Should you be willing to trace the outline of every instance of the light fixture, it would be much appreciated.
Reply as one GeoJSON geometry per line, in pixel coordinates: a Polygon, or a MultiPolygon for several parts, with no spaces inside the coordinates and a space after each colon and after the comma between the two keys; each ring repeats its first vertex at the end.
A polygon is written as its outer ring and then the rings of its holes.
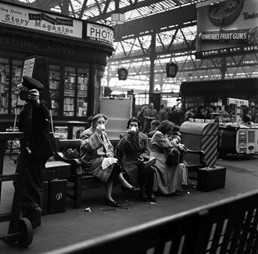
{"type": "Polygon", "coordinates": [[[125,20],[125,14],[121,13],[114,13],[111,15],[111,19],[112,23],[119,25],[120,24],[124,24],[125,20]]]}

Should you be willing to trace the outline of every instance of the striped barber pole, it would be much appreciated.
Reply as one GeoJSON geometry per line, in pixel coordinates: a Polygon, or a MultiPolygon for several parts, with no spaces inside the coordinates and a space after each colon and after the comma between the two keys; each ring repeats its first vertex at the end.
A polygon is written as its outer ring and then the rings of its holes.
{"type": "Polygon", "coordinates": [[[218,124],[207,124],[203,130],[202,137],[202,149],[204,152],[204,157],[206,161],[207,166],[210,167],[214,167],[216,163],[217,159],[218,141],[218,130],[219,132],[218,124]]]}

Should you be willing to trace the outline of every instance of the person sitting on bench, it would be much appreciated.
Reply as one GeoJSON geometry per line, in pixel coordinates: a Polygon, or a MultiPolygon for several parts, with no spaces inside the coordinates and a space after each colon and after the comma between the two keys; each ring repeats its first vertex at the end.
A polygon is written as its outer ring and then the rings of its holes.
{"type": "Polygon", "coordinates": [[[140,189],[134,187],[125,180],[122,173],[121,168],[117,161],[119,161],[114,156],[114,150],[113,146],[107,136],[105,130],[105,126],[107,119],[105,115],[100,113],[95,115],[91,120],[91,127],[88,129],[82,132],[81,136],[80,157],[81,162],[87,166],[84,168],[85,172],[89,173],[97,177],[102,181],[106,183],[106,191],[105,204],[109,206],[118,207],[120,206],[112,197],[113,182],[118,180],[122,185],[125,188],[132,192],[136,192],[140,189]]]}
{"type": "Polygon", "coordinates": [[[152,202],[156,202],[155,197],[153,192],[154,178],[154,170],[152,166],[145,166],[142,162],[145,157],[149,159],[148,136],[139,130],[139,123],[137,118],[133,117],[128,120],[127,126],[127,130],[123,137],[119,142],[117,146],[117,153],[119,161],[126,172],[129,178],[130,182],[136,186],[141,186],[141,198],[145,201],[149,200],[152,202]]]}

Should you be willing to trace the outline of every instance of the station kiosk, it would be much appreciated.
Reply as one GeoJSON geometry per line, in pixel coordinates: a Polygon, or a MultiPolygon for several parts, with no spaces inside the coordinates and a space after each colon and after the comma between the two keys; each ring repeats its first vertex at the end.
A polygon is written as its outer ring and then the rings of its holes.
{"type": "Polygon", "coordinates": [[[228,104],[232,104],[235,105],[235,117],[234,122],[220,123],[219,128],[219,148],[220,156],[223,157],[229,154],[245,155],[249,157],[253,157],[253,155],[258,153],[258,125],[253,123],[247,124],[241,122],[241,118],[240,107],[243,106],[248,106],[249,104],[247,100],[238,99],[232,98],[228,98],[228,104]]]}

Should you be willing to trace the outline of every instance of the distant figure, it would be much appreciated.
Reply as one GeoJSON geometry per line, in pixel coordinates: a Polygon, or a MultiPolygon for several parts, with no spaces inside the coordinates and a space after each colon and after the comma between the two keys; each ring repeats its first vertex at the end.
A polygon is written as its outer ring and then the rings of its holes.
{"type": "Polygon", "coordinates": [[[189,121],[190,118],[194,118],[194,114],[195,116],[194,112],[194,108],[192,107],[190,107],[186,112],[184,117],[184,121],[189,121]]]}
{"type": "Polygon", "coordinates": [[[202,106],[198,106],[197,109],[196,113],[194,117],[195,118],[201,119],[205,119],[206,118],[204,114],[205,114],[205,108],[202,106]]]}
{"type": "Polygon", "coordinates": [[[251,110],[248,108],[246,108],[243,113],[243,119],[242,119],[244,123],[248,123],[252,122],[251,114],[251,110]]]}
{"type": "Polygon", "coordinates": [[[158,116],[157,111],[158,110],[154,109],[154,104],[152,103],[151,102],[146,110],[145,109],[144,116],[144,125],[143,132],[145,133],[149,133],[151,124],[151,121],[154,120],[158,119],[158,116]]]}
{"type": "Polygon", "coordinates": [[[140,110],[137,112],[137,116],[136,116],[140,125],[139,127],[142,131],[143,130],[144,124],[144,119],[145,121],[144,117],[144,113],[146,109],[146,106],[142,106],[140,110]]]}
{"type": "Polygon", "coordinates": [[[207,119],[212,119],[213,117],[213,113],[214,113],[216,109],[213,105],[209,105],[207,108],[206,120],[207,119]]]}
{"type": "Polygon", "coordinates": [[[157,119],[161,122],[164,120],[168,120],[168,114],[166,108],[165,110],[165,106],[163,103],[160,107],[159,114],[158,112],[159,119],[157,119]]]}
{"type": "Polygon", "coordinates": [[[160,125],[160,121],[158,120],[153,120],[151,123],[150,132],[148,134],[149,139],[150,138],[155,134],[157,130],[159,125],[160,125]]]}

